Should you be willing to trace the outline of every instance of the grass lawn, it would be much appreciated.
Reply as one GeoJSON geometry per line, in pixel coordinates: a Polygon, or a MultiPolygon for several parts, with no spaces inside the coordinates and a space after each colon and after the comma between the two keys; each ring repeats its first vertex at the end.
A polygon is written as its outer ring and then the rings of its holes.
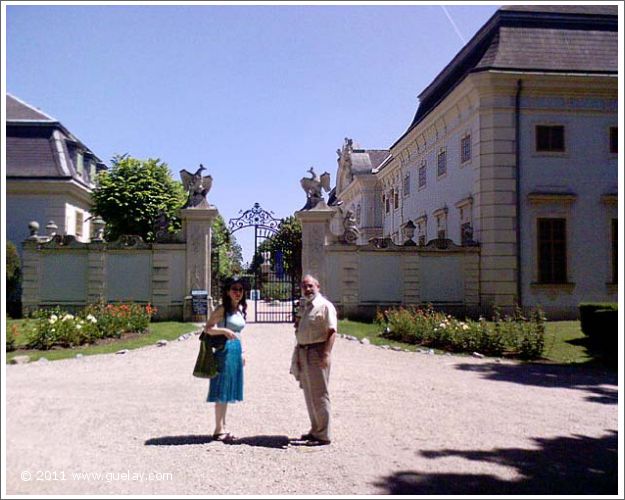
{"type": "MultiPolygon", "coordinates": [[[[543,359],[538,362],[562,364],[581,364],[601,367],[605,367],[606,362],[592,350],[587,337],[582,333],[579,321],[551,321],[546,323],[545,346],[543,353],[543,359]]],[[[350,335],[360,338],[367,337],[373,345],[382,345],[397,346],[414,351],[420,347],[386,339],[380,336],[380,327],[374,324],[345,320],[339,320],[339,333],[350,335]]]]}
{"type": "Polygon", "coordinates": [[[104,339],[97,345],[82,346],[74,348],[68,348],[52,349],[47,351],[29,350],[23,348],[30,325],[33,321],[28,319],[16,320],[7,319],[6,324],[7,330],[15,326],[17,350],[5,354],[7,363],[14,357],[20,355],[29,355],[31,361],[35,361],[42,357],[52,360],[71,358],[80,353],[86,356],[91,355],[117,352],[122,349],[134,349],[154,344],[159,340],[175,340],[182,334],[199,330],[193,323],[171,322],[158,322],[150,324],[149,331],[143,334],[126,334],[120,339],[104,339]]]}
{"type": "MultiPolygon", "coordinates": [[[[194,323],[168,322],[150,323],[149,332],[142,334],[129,334],[119,339],[107,339],[98,345],[84,346],[68,349],[54,349],[47,351],[26,350],[22,347],[26,341],[26,336],[32,321],[27,319],[17,320],[7,319],[6,324],[7,330],[13,328],[16,332],[16,340],[17,350],[6,354],[7,363],[17,355],[29,355],[32,362],[44,357],[50,360],[63,359],[73,357],[77,354],[89,355],[116,352],[122,349],[133,349],[153,344],[162,339],[174,340],[182,334],[198,330],[194,323]]],[[[586,336],[582,333],[579,321],[555,321],[546,323],[545,348],[541,362],[563,364],[582,364],[591,366],[604,367],[608,363],[593,351],[586,336]]],[[[339,320],[339,333],[350,335],[360,338],[368,338],[371,344],[395,346],[412,351],[418,350],[421,346],[394,341],[381,337],[379,325],[348,320],[339,320]]]]}

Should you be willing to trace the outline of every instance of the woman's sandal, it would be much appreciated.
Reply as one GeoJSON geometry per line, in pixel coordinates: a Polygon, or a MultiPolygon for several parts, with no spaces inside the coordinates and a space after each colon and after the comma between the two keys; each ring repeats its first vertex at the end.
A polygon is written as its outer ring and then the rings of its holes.
{"type": "Polygon", "coordinates": [[[236,437],[230,433],[227,432],[223,433],[213,434],[213,440],[218,441],[227,442],[231,442],[237,439],[236,438],[236,437]]]}

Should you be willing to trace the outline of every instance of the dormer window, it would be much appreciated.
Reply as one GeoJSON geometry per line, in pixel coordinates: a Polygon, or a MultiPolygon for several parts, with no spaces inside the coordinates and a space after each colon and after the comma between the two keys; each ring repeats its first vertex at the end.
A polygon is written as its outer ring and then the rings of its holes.
{"type": "Polygon", "coordinates": [[[84,175],[84,157],[82,152],[78,151],[76,153],[76,168],[77,174],[81,177],[85,176],[84,175]]]}

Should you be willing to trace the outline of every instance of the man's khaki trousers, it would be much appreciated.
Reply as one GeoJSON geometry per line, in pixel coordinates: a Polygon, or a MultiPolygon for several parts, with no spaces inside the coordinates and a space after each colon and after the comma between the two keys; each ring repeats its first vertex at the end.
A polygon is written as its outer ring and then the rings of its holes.
{"type": "Polygon", "coordinates": [[[320,366],[320,362],[323,355],[324,345],[317,346],[305,349],[300,347],[297,348],[300,371],[300,382],[304,392],[307,407],[311,423],[311,427],[310,432],[315,438],[326,441],[330,441],[330,400],[328,390],[329,386],[330,366],[322,369],[320,366]]]}

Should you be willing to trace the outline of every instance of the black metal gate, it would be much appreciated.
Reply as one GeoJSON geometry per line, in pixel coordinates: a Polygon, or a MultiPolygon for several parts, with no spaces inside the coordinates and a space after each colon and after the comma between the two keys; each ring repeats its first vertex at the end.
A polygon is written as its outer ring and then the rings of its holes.
{"type": "Polygon", "coordinates": [[[277,234],[281,220],[273,217],[272,213],[261,208],[259,203],[255,203],[252,208],[243,212],[241,217],[229,219],[228,228],[231,234],[245,228],[254,228],[254,249],[253,260],[251,264],[251,274],[246,275],[251,284],[251,290],[247,298],[248,305],[248,318],[252,317],[249,310],[252,307],[254,321],[263,323],[294,322],[297,304],[300,296],[301,250],[294,242],[281,242],[277,249],[275,244],[270,247],[271,239],[277,234]]]}

